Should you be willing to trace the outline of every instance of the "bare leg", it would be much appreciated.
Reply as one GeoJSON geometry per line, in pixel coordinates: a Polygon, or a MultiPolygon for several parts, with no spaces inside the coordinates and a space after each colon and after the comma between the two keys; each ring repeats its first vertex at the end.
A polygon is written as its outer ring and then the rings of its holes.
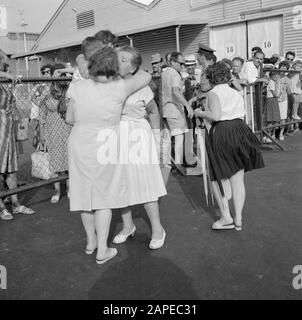
{"type": "Polygon", "coordinates": [[[60,195],[61,191],[60,190],[60,182],[56,182],[55,184],[54,182],[55,194],[56,194],[60,195]]]}
{"type": "Polygon", "coordinates": [[[87,245],[86,249],[88,250],[92,250],[96,248],[97,246],[97,239],[95,227],[94,216],[94,212],[83,212],[81,215],[82,221],[87,237],[87,245]]]}
{"type": "Polygon", "coordinates": [[[163,238],[163,228],[160,221],[160,217],[159,210],[158,201],[154,201],[156,202],[151,202],[144,204],[144,207],[147,213],[151,223],[152,231],[152,239],[159,240],[163,238]]]}
{"type": "MultiPolygon", "coordinates": [[[[6,183],[9,189],[12,189],[17,188],[17,174],[15,173],[9,173],[11,174],[7,174],[7,176],[6,183]]],[[[19,207],[20,205],[20,201],[19,203],[18,196],[16,195],[12,195],[11,197],[12,203],[14,207],[19,207]]]]}
{"type": "Polygon", "coordinates": [[[217,201],[222,217],[222,221],[224,222],[228,222],[232,221],[232,219],[229,208],[228,203],[229,202],[224,203],[218,184],[215,182],[211,182],[215,198],[216,202],[217,201]]]}
{"type": "MultiPolygon", "coordinates": [[[[286,127],[282,126],[280,128],[280,133],[279,138],[285,137],[284,136],[284,128],[286,127]]],[[[281,120],[280,124],[283,125],[284,125],[285,121],[286,120],[281,120]]]]}
{"type": "Polygon", "coordinates": [[[178,165],[183,163],[183,148],[184,138],[184,134],[180,134],[175,136],[175,163],[178,165]]]}
{"type": "Polygon", "coordinates": [[[134,226],[133,220],[132,217],[132,213],[130,207],[125,208],[121,209],[122,215],[123,224],[123,228],[119,234],[127,236],[125,235],[127,235],[133,230],[134,226]]]}
{"type": "Polygon", "coordinates": [[[245,201],[245,197],[246,193],[245,194],[244,175],[244,170],[242,170],[238,172],[233,176],[230,179],[232,189],[234,206],[235,210],[235,222],[237,225],[241,225],[242,221],[242,212],[245,201]]]}
{"type": "Polygon", "coordinates": [[[98,250],[97,255],[97,259],[101,260],[105,259],[111,255],[113,250],[112,248],[108,248],[108,244],[107,244],[111,221],[112,217],[112,213],[111,209],[104,209],[100,210],[96,210],[94,218],[95,226],[97,234],[98,250]]]}

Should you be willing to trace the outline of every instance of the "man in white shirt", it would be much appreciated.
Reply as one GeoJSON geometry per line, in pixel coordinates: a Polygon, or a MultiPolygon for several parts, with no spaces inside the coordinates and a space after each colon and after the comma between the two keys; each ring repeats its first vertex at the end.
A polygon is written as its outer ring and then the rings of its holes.
{"type": "MultiPolygon", "coordinates": [[[[240,72],[240,77],[241,79],[245,79],[249,82],[247,83],[250,84],[258,83],[262,82],[267,84],[269,80],[263,77],[260,77],[261,64],[263,64],[265,56],[265,54],[261,51],[257,51],[254,55],[253,60],[251,61],[246,62],[241,73],[240,72]]],[[[252,129],[252,113],[254,109],[252,105],[251,104],[251,99],[249,95],[252,91],[251,90],[247,90],[247,100],[246,113],[247,123],[252,129]]],[[[255,104],[255,100],[254,98],[254,102],[255,104]]]]}

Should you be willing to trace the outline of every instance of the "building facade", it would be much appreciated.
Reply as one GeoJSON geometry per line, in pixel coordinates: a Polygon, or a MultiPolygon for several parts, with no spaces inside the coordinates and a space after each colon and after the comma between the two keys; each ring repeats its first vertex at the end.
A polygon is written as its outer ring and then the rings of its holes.
{"type": "MultiPolygon", "coordinates": [[[[31,55],[41,55],[42,63],[55,62],[70,62],[74,64],[76,56],[80,53],[80,44],[85,37],[90,36],[102,29],[109,29],[119,37],[120,42],[133,45],[139,49],[143,57],[143,68],[150,69],[150,56],[157,52],[163,56],[168,52],[177,50],[187,54],[196,53],[200,42],[215,49],[219,59],[224,57],[231,58],[238,56],[249,58],[251,48],[255,46],[261,47],[269,58],[274,52],[283,55],[287,50],[294,50],[298,56],[302,57],[302,2],[291,0],[179,0],[155,0],[144,6],[133,0],[65,0],[44,29],[31,50],[31,55]]],[[[14,55],[19,60],[24,58],[25,54],[14,55]]]]}

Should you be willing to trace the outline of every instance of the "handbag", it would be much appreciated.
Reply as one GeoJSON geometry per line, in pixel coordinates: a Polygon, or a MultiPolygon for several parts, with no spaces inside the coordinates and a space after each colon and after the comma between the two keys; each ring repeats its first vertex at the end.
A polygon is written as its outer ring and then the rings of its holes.
{"type": "Polygon", "coordinates": [[[46,150],[45,145],[43,149],[40,144],[39,144],[36,151],[31,154],[31,158],[32,166],[31,172],[32,176],[39,179],[48,180],[54,178],[58,176],[54,171],[51,165],[49,152],[46,152],[46,150]]]}
{"type": "Polygon", "coordinates": [[[28,135],[29,119],[27,118],[23,118],[17,122],[16,135],[16,140],[19,141],[23,141],[28,140],[28,135]]]}

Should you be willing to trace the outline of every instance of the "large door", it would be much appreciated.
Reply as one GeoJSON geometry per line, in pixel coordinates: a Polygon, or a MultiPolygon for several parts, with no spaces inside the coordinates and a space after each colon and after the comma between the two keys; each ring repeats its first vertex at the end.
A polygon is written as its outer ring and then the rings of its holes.
{"type": "Polygon", "coordinates": [[[235,24],[227,25],[215,27],[211,28],[211,33],[210,37],[211,41],[211,47],[216,50],[216,54],[218,59],[226,58],[231,59],[238,56],[245,58],[246,56],[246,23],[237,23],[235,24]]]}
{"type": "Polygon", "coordinates": [[[253,47],[257,46],[261,47],[267,57],[271,57],[275,52],[280,54],[283,52],[282,43],[282,19],[281,15],[276,17],[271,17],[264,19],[256,20],[248,22],[248,47],[249,53],[253,47]]]}

